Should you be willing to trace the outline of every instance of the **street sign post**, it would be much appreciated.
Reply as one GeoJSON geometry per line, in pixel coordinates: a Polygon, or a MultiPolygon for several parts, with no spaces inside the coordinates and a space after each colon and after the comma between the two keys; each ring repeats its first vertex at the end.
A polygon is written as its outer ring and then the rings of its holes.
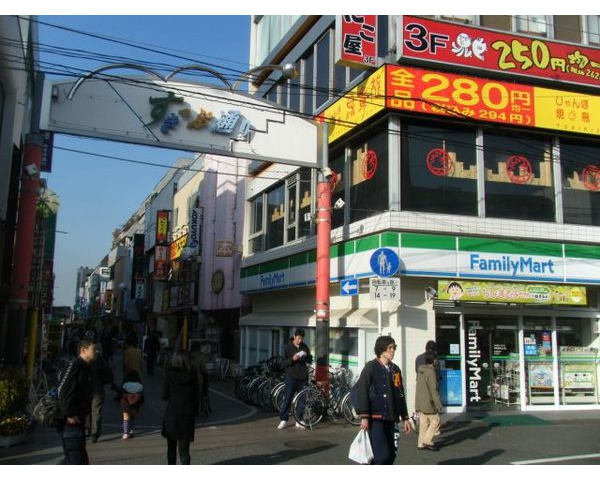
{"type": "Polygon", "coordinates": [[[351,296],[358,295],[358,279],[346,279],[340,281],[340,292],[341,296],[351,296]]]}
{"type": "Polygon", "coordinates": [[[370,296],[371,300],[395,300],[400,299],[400,278],[369,278],[370,296]]]}

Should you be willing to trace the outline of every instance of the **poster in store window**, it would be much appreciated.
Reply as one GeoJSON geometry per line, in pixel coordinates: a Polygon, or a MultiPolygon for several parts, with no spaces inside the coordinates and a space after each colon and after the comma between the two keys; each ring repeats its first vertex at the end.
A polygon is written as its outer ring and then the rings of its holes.
{"type": "Polygon", "coordinates": [[[529,384],[531,388],[553,388],[553,373],[551,364],[543,363],[538,364],[529,364],[529,384]]]}
{"type": "Polygon", "coordinates": [[[562,364],[563,382],[563,387],[566,389],[594,389],[595,385],[595,368],[594,364],[587,364],[576,363],[572,364],[562,364]]]}

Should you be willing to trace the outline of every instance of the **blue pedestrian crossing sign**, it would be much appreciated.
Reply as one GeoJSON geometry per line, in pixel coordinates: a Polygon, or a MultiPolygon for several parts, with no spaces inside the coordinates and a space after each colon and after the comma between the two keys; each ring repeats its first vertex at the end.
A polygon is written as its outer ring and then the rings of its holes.
{"type": "Polygon", "coordinates": [[[389,277],[395,274],[399,268],[399,258],[395,251],[386,247],[375,250],[370,259],[370,265],[373,272],[377,275],[383,277],[389,277]]]}
{"type": "Polygon", "coordinates": [[[340,281],[340,292],[341,296],[349,296],[358,295],[358,279],[345,279],[340,281]]]}

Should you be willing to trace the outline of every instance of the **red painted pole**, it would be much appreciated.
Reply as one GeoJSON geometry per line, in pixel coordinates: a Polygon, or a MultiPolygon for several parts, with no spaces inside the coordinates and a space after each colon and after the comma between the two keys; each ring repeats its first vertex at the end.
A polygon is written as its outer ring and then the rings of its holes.
{"type": "Polygon", "coordinates": [[[7,363],[11,365],[20,366],[23,361],[27,312],[29,304],[29,291],[33,253],[37,197],[40,184],[39,180],[43,140],[40,134],[28,134],[24,148],[21,172],[21,182],[15,239],[9,299],[9,321],[7,331],[6,351],[7,363]]]}
{"type": "Polygon", "coordinates": [[[331,184],[320,171],[317,187],[317,210],[316,214],[317,232],[317,264],[316,287],[316,360],[315,379],[327,394],[328,393],[329,377],[329,330],[330,308],[330,244],[331,222],[331,184]]]}

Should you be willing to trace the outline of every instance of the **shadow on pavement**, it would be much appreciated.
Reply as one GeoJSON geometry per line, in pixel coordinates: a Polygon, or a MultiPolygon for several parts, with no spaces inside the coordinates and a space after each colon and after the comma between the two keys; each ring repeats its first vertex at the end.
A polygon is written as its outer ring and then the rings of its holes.
{"type": "Polygon", "coordinates": [[[471,457],[455,458],[454,459],[437,462],[438,465],[482,465],[486,464],[493,458],[504,453],[506,450],[498,449],[494,449],[479,455],[471,457]]]}
{"type": "Polygon", "coordinates": [[[284,463],[300,457],[306,456],[315,453],[321,453],[327,450],[339,446],[326,441],[308,441],[294,441],[283,444],[289,448],[272,454],[264,455],[252,455],[226,460],[214,464],[217,465],[272,465],[284,463]]]}

